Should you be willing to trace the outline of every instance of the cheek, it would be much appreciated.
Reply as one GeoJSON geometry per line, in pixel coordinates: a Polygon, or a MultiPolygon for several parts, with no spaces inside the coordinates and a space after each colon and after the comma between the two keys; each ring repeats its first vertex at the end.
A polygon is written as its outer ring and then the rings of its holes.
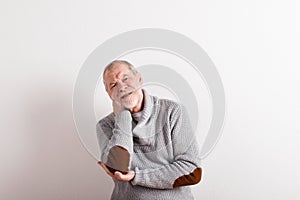
{"type": "Polygon", "coordinates": [[[140,86],[140,82],[137,80],[133,80],[131,81],[127,84],[134,88],[138,88],[140,86]]]}
{"type": "Polygon", "coordinates": [[[118,94],[116,90],[111,90],[110,95],[110,96],[112,100],[116,100],[117,96],[117,94],[118,94]]]}

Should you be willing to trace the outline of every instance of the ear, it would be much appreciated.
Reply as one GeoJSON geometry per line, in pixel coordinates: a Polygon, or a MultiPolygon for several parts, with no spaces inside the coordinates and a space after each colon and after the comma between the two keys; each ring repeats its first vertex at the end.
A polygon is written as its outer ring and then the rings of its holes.
{"type": "Polygon", "coordinates": [[[138,74],[138,80],[140,84],[143,84],[143,79],[140,73],[138,72],[137,76],[138,74]]]}

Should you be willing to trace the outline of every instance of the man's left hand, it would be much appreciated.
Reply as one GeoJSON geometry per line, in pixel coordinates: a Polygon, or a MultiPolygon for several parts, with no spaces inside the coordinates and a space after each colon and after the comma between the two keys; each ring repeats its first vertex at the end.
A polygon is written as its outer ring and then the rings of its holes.
{"type": "Polygon", "coordinates": [[[131,170],[130,172],[129,170],[127,174],[124,174],[118,171],[114,172],[115,173],[110,172],[106,165],[102,162],[98,162],[98,163],[105,171],[105,172],[115,180],[120,181],[128,182],[132,180],[133,180],[134,176],[135,176],[135,172],[131,170]]]}

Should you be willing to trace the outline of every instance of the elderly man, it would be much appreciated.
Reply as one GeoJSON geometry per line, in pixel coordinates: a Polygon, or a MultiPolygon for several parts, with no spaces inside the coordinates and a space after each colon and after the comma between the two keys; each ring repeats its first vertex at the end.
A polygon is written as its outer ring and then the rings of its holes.
{"type": "Polygon", "coordinates": [[[193,199],[189,185],[197,184],[201,179],[202,170],[200,166],[200,159],[198,146],[191,127],[189,123],[187,112],[182,105],[173,101],[165,99],[160,99],[154,96],[149,95],[146,90],[141,88],[143,80],[141,75],[129,62],[121,60],[115,60],[106,67],[103,73],[103,79],[107,93],[112,101],[113,108],[113,112],[99,121],[97,124],[97,135],[101,153],[101,158],[99,163],[108,175],[114,180],[115,186],[112,194],[111,199],[116,200],[120,199],[137,200],[171,199],[176,200],[193,199]]]}

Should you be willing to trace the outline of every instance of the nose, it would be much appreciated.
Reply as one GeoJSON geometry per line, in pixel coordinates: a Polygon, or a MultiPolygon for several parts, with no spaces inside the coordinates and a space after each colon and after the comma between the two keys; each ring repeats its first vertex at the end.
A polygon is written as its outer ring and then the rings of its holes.
{"type": "Polygon", "coordinates": [[[120,93],[124,92],[127,88],[126,84],[125,84],[121,82],[119,82],[118,85],[118,89],[119,93],[120,93]]]}

